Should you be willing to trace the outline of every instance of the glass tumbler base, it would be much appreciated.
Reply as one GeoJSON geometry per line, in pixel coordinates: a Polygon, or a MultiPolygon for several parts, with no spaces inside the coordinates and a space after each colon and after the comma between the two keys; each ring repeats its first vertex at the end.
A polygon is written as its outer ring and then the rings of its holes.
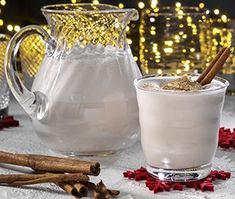
{"type": "Polygon", "coordinates": [[[148,164],[147,167],[146,166],[148,173],[160,180],[166,181],[177,182],[184,182],[197,181],[202,179],[206,177],[210,174],[211,168],[211,164],[207,164],[199,167],[196,167],[184,169],[163,169],[149,166],[148,164]]]}

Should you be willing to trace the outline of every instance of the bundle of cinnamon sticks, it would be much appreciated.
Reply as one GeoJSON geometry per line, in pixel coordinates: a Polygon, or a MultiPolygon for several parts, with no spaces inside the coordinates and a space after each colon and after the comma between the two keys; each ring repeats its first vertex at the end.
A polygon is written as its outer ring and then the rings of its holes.
{"type": "Polygon", "coordinates": [[[21,166],[29,167],[33,169],[33,174],[4,174],[0,175],[0,184],[12,186],[19,186],[36,184],[41,183],[54,183],[60,187],[67,192],[78,198],[87,196],[88,192],[93,192],[93,197],[97,199],[106,199],[119,195],[119,191],[107,189],[103,182],[98,183],[97,185],[89,181],[89,175],[98,176],[100,172],[100,163],[92,161],[87,161],[76,159],[55,157],[42,155],[26,154],[16,154],[0,151],[0,163],[4,163],[16,165],[21,166]]]}

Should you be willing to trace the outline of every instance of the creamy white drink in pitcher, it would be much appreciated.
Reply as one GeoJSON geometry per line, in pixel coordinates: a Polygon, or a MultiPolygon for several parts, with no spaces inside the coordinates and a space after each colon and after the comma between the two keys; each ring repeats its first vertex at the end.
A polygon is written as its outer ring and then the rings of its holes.
{"type": "Polygon", "coordinates": [[[130,50],[117,52],[117,49],[109,46],[106,47],[89,45],[83,49],[75,45],[64,59],[58,59],[51,57],[45,58],[33,83],[32,91],[39,91],[48,97],[47,112],[41,120],[33,119],[33,123],[41,139],[50,146],[53,150],[62,152],[71,151],[82,153],[94,153],[94,151],[102,152],[111,150],[116,151],[126,145],[130,145],[137,139],[138,125],[138,110],[135,90],[132,83],[135,76],[140,76],[139,72],[136,68],[136,64],[132,57],[130,50]]]}
{"type": "MultiPolygon", "coordinates": [[[[144,77],[135,81],[139,110],[139,115],[141,130],[141,142],[148,166],[147,168],[149,172],[163,180],[183,181],[200,179],[207,176],[210,171],[211,164],[218,144],[218,131],[220,123],[220,117],[224,100],[225,92],[228,85],[227,81],[220,78],[216,78],[209,84],[200,88],[199,84],[191,84],[196,80],[197,76],[189,77],[190,80],[188,89],[194,89],[189,91],[177,90],[170,90],[164,89],[168,87],[166,83],[181,77],[159,76],[155,77],[144,77]],[[162,85],[166,86],[163,89],[162,85]]],[[[178,86],[185,85],[182,80],[178,86]]]]}
{"type": "Polygon", "coordinates": [[[87,3],[85,4],[63,4],[44,6],[42,11],[48,22],[50,31],[50,35],[39,26],[31,26],[25,27],[14,35],[8,47],[5,68],[6,75],[11,89],[14,95],[19,102],[32,119],[35,130],[38,135],[45,144],[55,151],[68,155],[86,155],[91,156],[112,154],[131,145],[137,140],[139,131],[138,110],[135,88],[133,84],[134,79],[140,77],[141,74],[135,61],[126,40],[126,27],[129,20],[138,20],[138,12],[134,9],[120,9],[114,6],[102,4],[96,5],[87,3]],[[46,43],[46,54],[34,80],[32,88],[30,91],[25,87],[15,69],[15,55],[16,55],[22,40],[30,34],[39,34],[46,43]]]}

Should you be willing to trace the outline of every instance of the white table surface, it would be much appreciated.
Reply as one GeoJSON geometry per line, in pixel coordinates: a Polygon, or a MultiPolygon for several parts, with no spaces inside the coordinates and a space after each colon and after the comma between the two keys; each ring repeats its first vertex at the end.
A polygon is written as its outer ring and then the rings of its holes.
{"type": "MultiPolygon", "coordinates": [[[[96,181],[103,180],[105,184],[112,188],[116,188],[121,190],[121,194],[119,198],[124,199],[129,199],[133,198],[138,199],[146,198],[175,199],[181,198],[190,199],[235,199],[235,151],[227,151],[217,150],[216,157],[213,163],[215,169],[222,169],[231,171],[233,176],[230,180],[217,183],[215,186],[215,192],[207,192],[195,191],[192,189],[188,189],[183,192],[178,191],[166,192],[155,194],[151,192],[141,183],[127,180],[122,178],[122,172],[128,169],[135,169],[145,164],[143,154],[139,142],[132,147],[116,156],[105,158],[101,160],[102,166],[102,170],[100,175],[91,180],[96,181]]],[[[5,129],[0,132],[0,150],[4,151],[24,153],[32,153],[54,155],[58,155],[48,149],[38,138],[33,129],[30,119],[16,102],[13,99],[10,105],[10,114],[14,115],[20,122],[20,127],[5,129]]],[[[16,188],[4,186],[0,186],[0,199],[68,199],[73,197],[65,193],[56,186],[52,184],[44,184],[40,185],[33,185],[22,188],[16,188]]],[[[235,128],[235,97],[226,97],[221,124],[221,125],[230,128],[235,128]]],[[[8,165],[0,164],[0,173],[17,173],[20,171],[18,167],[13,167],[8,165]]],[[[25,167],[22,171],[28,171],[25,167]]]]}

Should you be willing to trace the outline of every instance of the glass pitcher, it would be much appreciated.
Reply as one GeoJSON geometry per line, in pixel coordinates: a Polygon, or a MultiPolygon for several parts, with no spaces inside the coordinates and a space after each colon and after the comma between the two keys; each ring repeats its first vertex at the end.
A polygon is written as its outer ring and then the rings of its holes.
{"type": "Polygon", "coordinates": [[[130,49],[126,41],[126,27],[129,20],[138,20],[138,12],[134,9],[119,9],[114,6],[102,4],[97,5],[91,4],[56,4],[42,7],[42,11],[47,20],[51,34],[50,35],[43,29],[38,26],[33,25],[25,27],[15,34],[8,45],[7,54],[5,61],[5,70],[7,78],[11,91],[24,109],[30,116],[36,132],[43,142],[53,150],[68,155],[105,155],[114,153],[131,145],[137,140],[139,128],[137,103],[133,84],[134,78],[142,76],[134,60],[130,49]],[[33,82],[31,92],[26,88],[20,78],[16,70],[16,56],[20,45],[24,38],[32,34],[39,34],[46,43],[46,53],[39,70],[33,82]]]}

